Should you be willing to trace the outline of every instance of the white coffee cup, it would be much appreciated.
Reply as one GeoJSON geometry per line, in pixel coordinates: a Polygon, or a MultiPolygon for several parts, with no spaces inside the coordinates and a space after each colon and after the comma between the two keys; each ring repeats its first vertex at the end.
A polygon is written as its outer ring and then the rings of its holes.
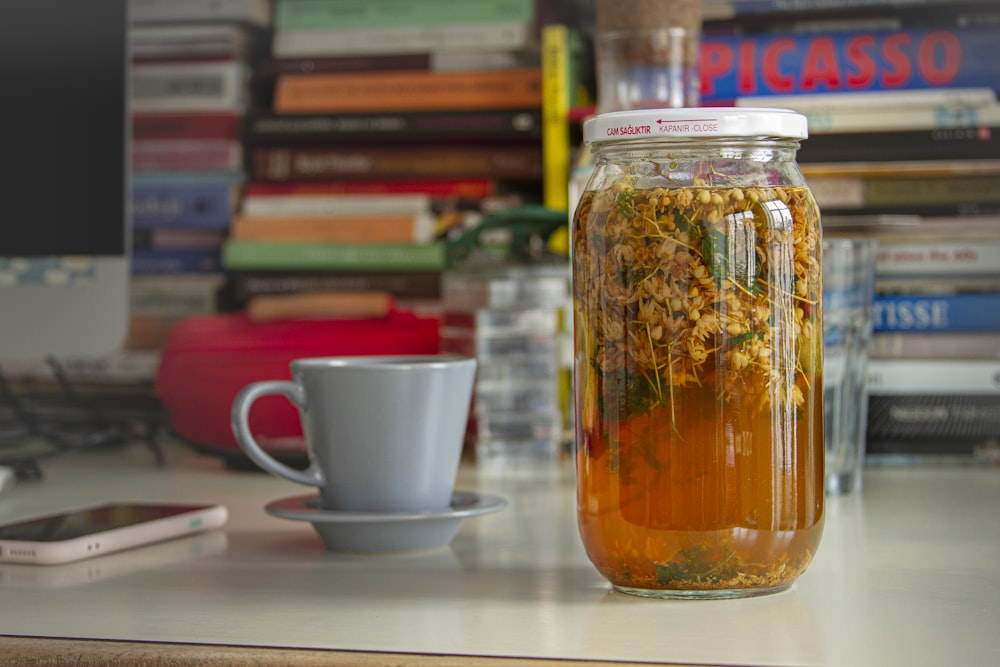
{"type": "Polygon", "coordinates": [[[298,483],[319,488],[319,506],[325,510],[352,512],[406,512],[439,511],[449,508],[466,430],[476,365],[474,358],[455,355],[416,355],[303,358],[290,362],[292,381],[261,381],[245,386],[234,400],[231,413],[232,429],[242,450],[264,470],[298,483]],[[248,423],[254,401],[266,395],[282,395],[298,407],[310,461],[309,467],[301,471],[273,459],[255,440],[248,423]]]}

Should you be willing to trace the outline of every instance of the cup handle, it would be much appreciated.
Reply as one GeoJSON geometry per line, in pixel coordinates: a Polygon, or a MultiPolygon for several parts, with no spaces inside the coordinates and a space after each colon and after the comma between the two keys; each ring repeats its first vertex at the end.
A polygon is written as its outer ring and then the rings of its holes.
{"type": "Polygon", "coordinates": [[[266,395],[283,395],[300,410],[305,406],[306,398],[301,386],[291,381],[262,381],[247,385],[236,395],[231,410],[231,426],[235,437],[242,450],[257,464],[263,469],[276,475],[307,486],[323,487],[324,483],[321,473],[312,462],[306,470],[299,470],[288,466],[276,460],[264,451],[252,435],[249,424],[249,412],[254,401],[266,395]]]}

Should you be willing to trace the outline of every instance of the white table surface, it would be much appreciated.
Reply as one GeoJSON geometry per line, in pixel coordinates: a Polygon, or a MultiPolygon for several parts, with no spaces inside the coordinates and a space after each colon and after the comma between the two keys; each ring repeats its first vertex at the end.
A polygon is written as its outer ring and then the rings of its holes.
{"type": "Polygon", "coordinates": [[[813,565],[789,591],[759,598],[719,601],[665,601],[642,599],[613,592],[587,560],[576,531],[572,474],[553,480],[480,479],[473,469],[462,470],[458,488],[501,494],[511,503],[500,513],[467,519],[449,548],[424,555],[360,557],[326,553],[309,525],[273,518],[262,510],[267,501],[309,490],[263,474],[227,471],[219,461],[178,448],[168,449],[168,466],[158,469],[148,451],[137,447],[123,451],[76,454],[45,463],[46,481],[18,484],[0,497],[0,520],[14,519],[67,505],[110,499],[217,501],[229,506],[230,520],[224,531],[64,566],[2,566],[0,573],[0,634],[28,636],[415,653],[703,664],[889,666],[1000,665],[1000,467],[868,468],[862,494],[829,499],[825,534],[813,565]]]}

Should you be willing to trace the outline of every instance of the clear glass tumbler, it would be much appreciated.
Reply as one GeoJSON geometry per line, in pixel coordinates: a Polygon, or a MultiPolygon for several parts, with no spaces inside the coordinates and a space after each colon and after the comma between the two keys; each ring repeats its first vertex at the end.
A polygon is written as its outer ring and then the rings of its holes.
{"type": "Polygon", "coordinates": [[[826,489],[828,494],[837,496],[862,489],[868,406],[867,377],[868,350],[871,338],[877,245],[875,238],[856,236],[823,239],[824,312],[824,369],[823,382],[825,413],[826,489]]]}

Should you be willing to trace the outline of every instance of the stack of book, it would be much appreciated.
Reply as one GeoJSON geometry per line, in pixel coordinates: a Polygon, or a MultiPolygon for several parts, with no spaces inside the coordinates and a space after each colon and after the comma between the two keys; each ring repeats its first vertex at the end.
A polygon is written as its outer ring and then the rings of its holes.
{"type": "Polygon", "coordinates": [[[1000,215],[930,222],[920,218],[883,220],[878,233],[881,247],[877,261],[876,290],[869,367],[869,393],[868,454],[874,461],[919,458],[996,460],[1000,454],[1000,232],[1000,215]]]}
{"type": "Polygon", "coordinates": [[[724,7],[731,13],[728,19],[708,21],[702,47],[702,94],[706,104],[781,107],[797,110],[808,116],[810,136],[801,146],[797,157],[825,214],[917,213],[923,215],[993,212],[1000,210],[997,187],[1000,183],[1000,108],[996,94],[1000,86],[1000,64],[993,52],[1000,35],[1000,7],[983,0],[752,0],[716,0],[708,16],[719,15],[724,7]]]}
{"type": "Polygon", "coordinates": [[[221,247],[237,208],[245,174],[241,124],[250,102],[250,76],[271,15],[268,0],[231,0],[216,3],[134,0],[130,7],[129,45],[131,61],[131,176],[133,239],[132,327],[129,346],[158,349],[169,326],[182,316],[216,311],[216,294],[222,282],[221,247]]]}
{"type": "Polygon", "coordinates": [[[1000,357],[996,309],[1000,301],[1000,138],[1000,62],[993,53],[1000,40],[1000,6],[981,0],[708,0],[702,55],[702,97],[709,104],[792,108],[808,116],[810,137],[802,143],[797,158],[822,211],[826,229],[877,236],[879,242],[867,444],[869,459],[907,459],[935,456],[995,457],[1000,437],[1000,357]]]}
{"type": "Polygon", "coordinates": [[[257,71],[258,84],[270,89],[270,107],[251,114],[247,125],[249,184],[222,254],[235,307],[245,307],[255,297],[309,292],[374,291],[405,302],[437,302],[446,256],[443,240],[450,231],[473,224],[488,212],[538,199],[541,174],[541,82],[534,0],[490,0],[459,4],[444,0],[275,0],[271,54],[257,71]]]}

